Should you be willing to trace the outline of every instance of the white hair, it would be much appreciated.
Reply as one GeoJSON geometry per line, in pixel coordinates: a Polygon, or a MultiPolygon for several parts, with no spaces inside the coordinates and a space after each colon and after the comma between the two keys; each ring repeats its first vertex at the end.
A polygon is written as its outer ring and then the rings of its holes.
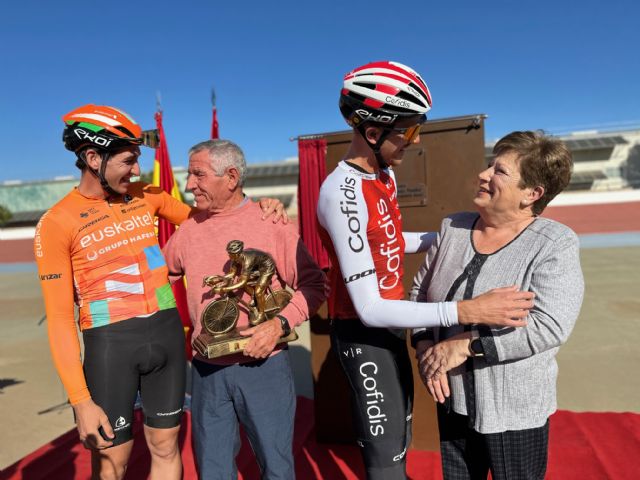
{"type": "Polygon", "coordinates": [[[208,151],[211,162],[211,166],[216,176],[223,176],[228,168],[233,167],[238,171],[239,177],[239,181],[238,185],[242,186],[244,182],[247,168],[245,158],[243,153],[239,146],[228,140],[217,140],[208,140],[194,145],[188,152],[189,157],[202,151],[208,151]]]}

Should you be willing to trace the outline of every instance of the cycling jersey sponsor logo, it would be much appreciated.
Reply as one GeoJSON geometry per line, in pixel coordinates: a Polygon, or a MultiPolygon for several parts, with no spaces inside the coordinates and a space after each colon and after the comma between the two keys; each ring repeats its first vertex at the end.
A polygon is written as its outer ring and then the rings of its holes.
{"type": "Polygon", "coordinates": [[[40,280],[44,281],[49,280],[59,279],[63,276],[62,275],[61,273],[56,273],[52,274],[44,274],[40,275],[40,280]]]}
{"type": "Polygon", "coordinates": [[[114,425],[114,431],[119,431],[124,429],[130,426],[130,423],[126,421],[126,419],[122,416],[120,416],[116,421],[114,425]]]}
{"type": "Polygon", "coordinates": [[[361,227],[357,208],[356,195],[355,191],[356,179],[349,177],[345,177],[343,185],[339,185],[345,199],[344,201],[340,200],[340,212],[346,216],[348,229],[353,234],[348,237],[348,244],[350,249],[355,253],[362,251],[364,247],[364,243],[360,231],[361,227]]]}
{"type": "Polygon", "coordinates": [[[156,415],[161,416],[170,416],[178,414],[178,413],[182,412],[182,408],[180,408],[176,410],[171,412],[157,412],[156,415]]]}
{"type": "Polygon", "coordinates": [[[376,272],[375,268],[371,268],[373,269],[366,270],[362,272],[354,274],[348,277],[345,277],[344,280],[345,284],[349,283],[372,274],[376,272]]]}
{"type": "MultiPolygon", "coordinates": [[[[390,192],[389,194],[389,198],[392,202],[396,199],[397,195],[395,188],[393,188],[393,185],[390,180],[388,181],[387,181],[385,185],[390,192]]],[[[398,211],[398,218],[401,218],[401,215],[398,211]]]]}
{"type": "Polygon", "coordinates": [[[42,223],[46,216],[48,215],[49,211],[47,211],[41,218],[39,222],[37,223],[35,231],[34,240],[34,252],[36,257],[42,257],[44,254],[43,250],[42,245],[41,233],[42,223]]]}
{"type": "Polygon", "coordinates": [[[142,216],[133,216],[130,220],[126,220],[121,222],[115,222],[95,232],[93,232],[81,238],[80,243],[81,248],[86,248],[95,243],[100,242],[108,238],[118,235],[122,235],[133,230],[147,226],[153,225],[153,219],[151,213],[148,212],[142,216]]]}
{"type": "Polygon", "coordinates": [[[142,240],[155,237],[155,232],[146,232],[126,239],[118,240],[118,241],[102,247],[100,249],[94,250],[91,252],[87,253],[87,259],[91,261],[96,260],[98,256],[111,251],[119,248],[122,246],[142,240]]]}
{"type": "Polygon", "coordinates": [[[392,289],[398,285],[399,281],[399,270],[401,262],[399,253],[400,248],[397,236],[397,230],[389,212],[389,208],[384,199],[380,199],[377,205],[378,213],[383,217],[378,222],[379,228],[383,230],[386,238],[386,242],[379,245],[379,252],[381,256],[386,257],[386,269],[388,273],[383,276],[379,279],[379,287],[384,290],[392,289]]]}
{"type": "Polygon", "coordinates": [[[359,369],[360,373],[363,378],[362,384],[367,393],[365,395],[366,412],[369,424],[369,430],[372,435],[376,436],[384,434],[384,429],[383,422],[387,422],[387,415],[384,413],[381,405],[384,401],[384,394],[377,389],[377,381],[375,376],[378,371],[377,365],[373,362],[364,362],[359,369]]]}
{"type": "Polygon", "coordinates": [[[397,462],[403,459],[406,453],[406,446],[401,453],[393,457],[393,461],[396,462],[397,462]]]}
{"type": "Polygon", "coordinates": [[[348,358],[351,357],[351,358],[355,358],[355,356],[360,355],[362,354],[362,350],[363,349],[355,347],[357,348],[350,347],[349,350],[346,350],[342,351],[343,355],[348,358]]]}
{"type": "Polygon", "coordinates": [[[130,206],[127,208],[122,208],[121,211],[122,213],[126,213],[146,207],[144,203],[137,204],[133,203],[132,202],[132,206],[130,206]]]}
{"type": "Polygon", "coordinates": [[[93,207],[92,207],[85,211],[81,212],[80,215],[81,218],[86,218],[91,214],[95,214],[99,212],[99,210],[93,207]]]}
{"type": "Polygon", "coordinates": [[[78,232],[80,232],[89,227],[104,220],[109,218],[109,215],[106,214],[89,222],[85,224],[79,228],[78,232]]]}

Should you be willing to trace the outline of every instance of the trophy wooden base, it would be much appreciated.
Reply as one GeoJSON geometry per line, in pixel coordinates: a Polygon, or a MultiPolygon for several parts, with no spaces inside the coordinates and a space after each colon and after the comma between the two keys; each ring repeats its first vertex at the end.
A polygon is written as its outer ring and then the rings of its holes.
{"type": "MultiPolygon", "coordinates": [[[[207,333],[202,333],[193,341],[193,345],[196,351],[206,358],[210,359],[233,354],[244,350],[244,348],[249,341],[251,337],[244,337],[239,334],[237,328],[227,333],[215,336],[207,333]]],[[[295,340],[299,337],[293,328],[288,336],[280,338],[277,343],[291,342],[295,340]]]]}

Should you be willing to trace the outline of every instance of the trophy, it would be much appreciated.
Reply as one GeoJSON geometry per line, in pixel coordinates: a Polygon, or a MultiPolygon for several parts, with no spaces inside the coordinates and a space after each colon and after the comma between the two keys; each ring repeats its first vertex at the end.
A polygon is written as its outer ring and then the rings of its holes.
{"type": "MultiPolygon", "coordinates": [[[[227,252],[231,260],[231,265],[228,274],[207,276],[203,280],[203,285],[210,286],[219,297],[208,304],[201,314],[202,332],[193,342],[194,347],[204,358],[216,358],[242,351],[251,338],[242,336],[236,326],[241,307],[248,312],[250,326],[255,326],[276,316],[291,300],[292,294],[285,289],[274,290],[270,288],[272,275],[276,272],[275,263],[270,255],[257,249],[244,249],[243,241],[233,240],[227,244],[227,252]],[[251,295],[251,301],[247,302],[241,298],[244,291],[251,295]]],[[[299,337],[292,328],[289,333],[279,339],[278,343],[294,341],[299,337]]]]}

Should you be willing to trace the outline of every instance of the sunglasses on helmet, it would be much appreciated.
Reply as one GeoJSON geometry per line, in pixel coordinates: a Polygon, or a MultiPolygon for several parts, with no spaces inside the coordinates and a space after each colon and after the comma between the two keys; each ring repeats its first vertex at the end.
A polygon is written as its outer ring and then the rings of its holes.
{"type": "Polygon", "coordinates": [[[160,141],[159,137],[159,133],[157,129],[147,130],[141,132],[142,144],[148,147],[153,148],[158,148],[160,141]]]}

